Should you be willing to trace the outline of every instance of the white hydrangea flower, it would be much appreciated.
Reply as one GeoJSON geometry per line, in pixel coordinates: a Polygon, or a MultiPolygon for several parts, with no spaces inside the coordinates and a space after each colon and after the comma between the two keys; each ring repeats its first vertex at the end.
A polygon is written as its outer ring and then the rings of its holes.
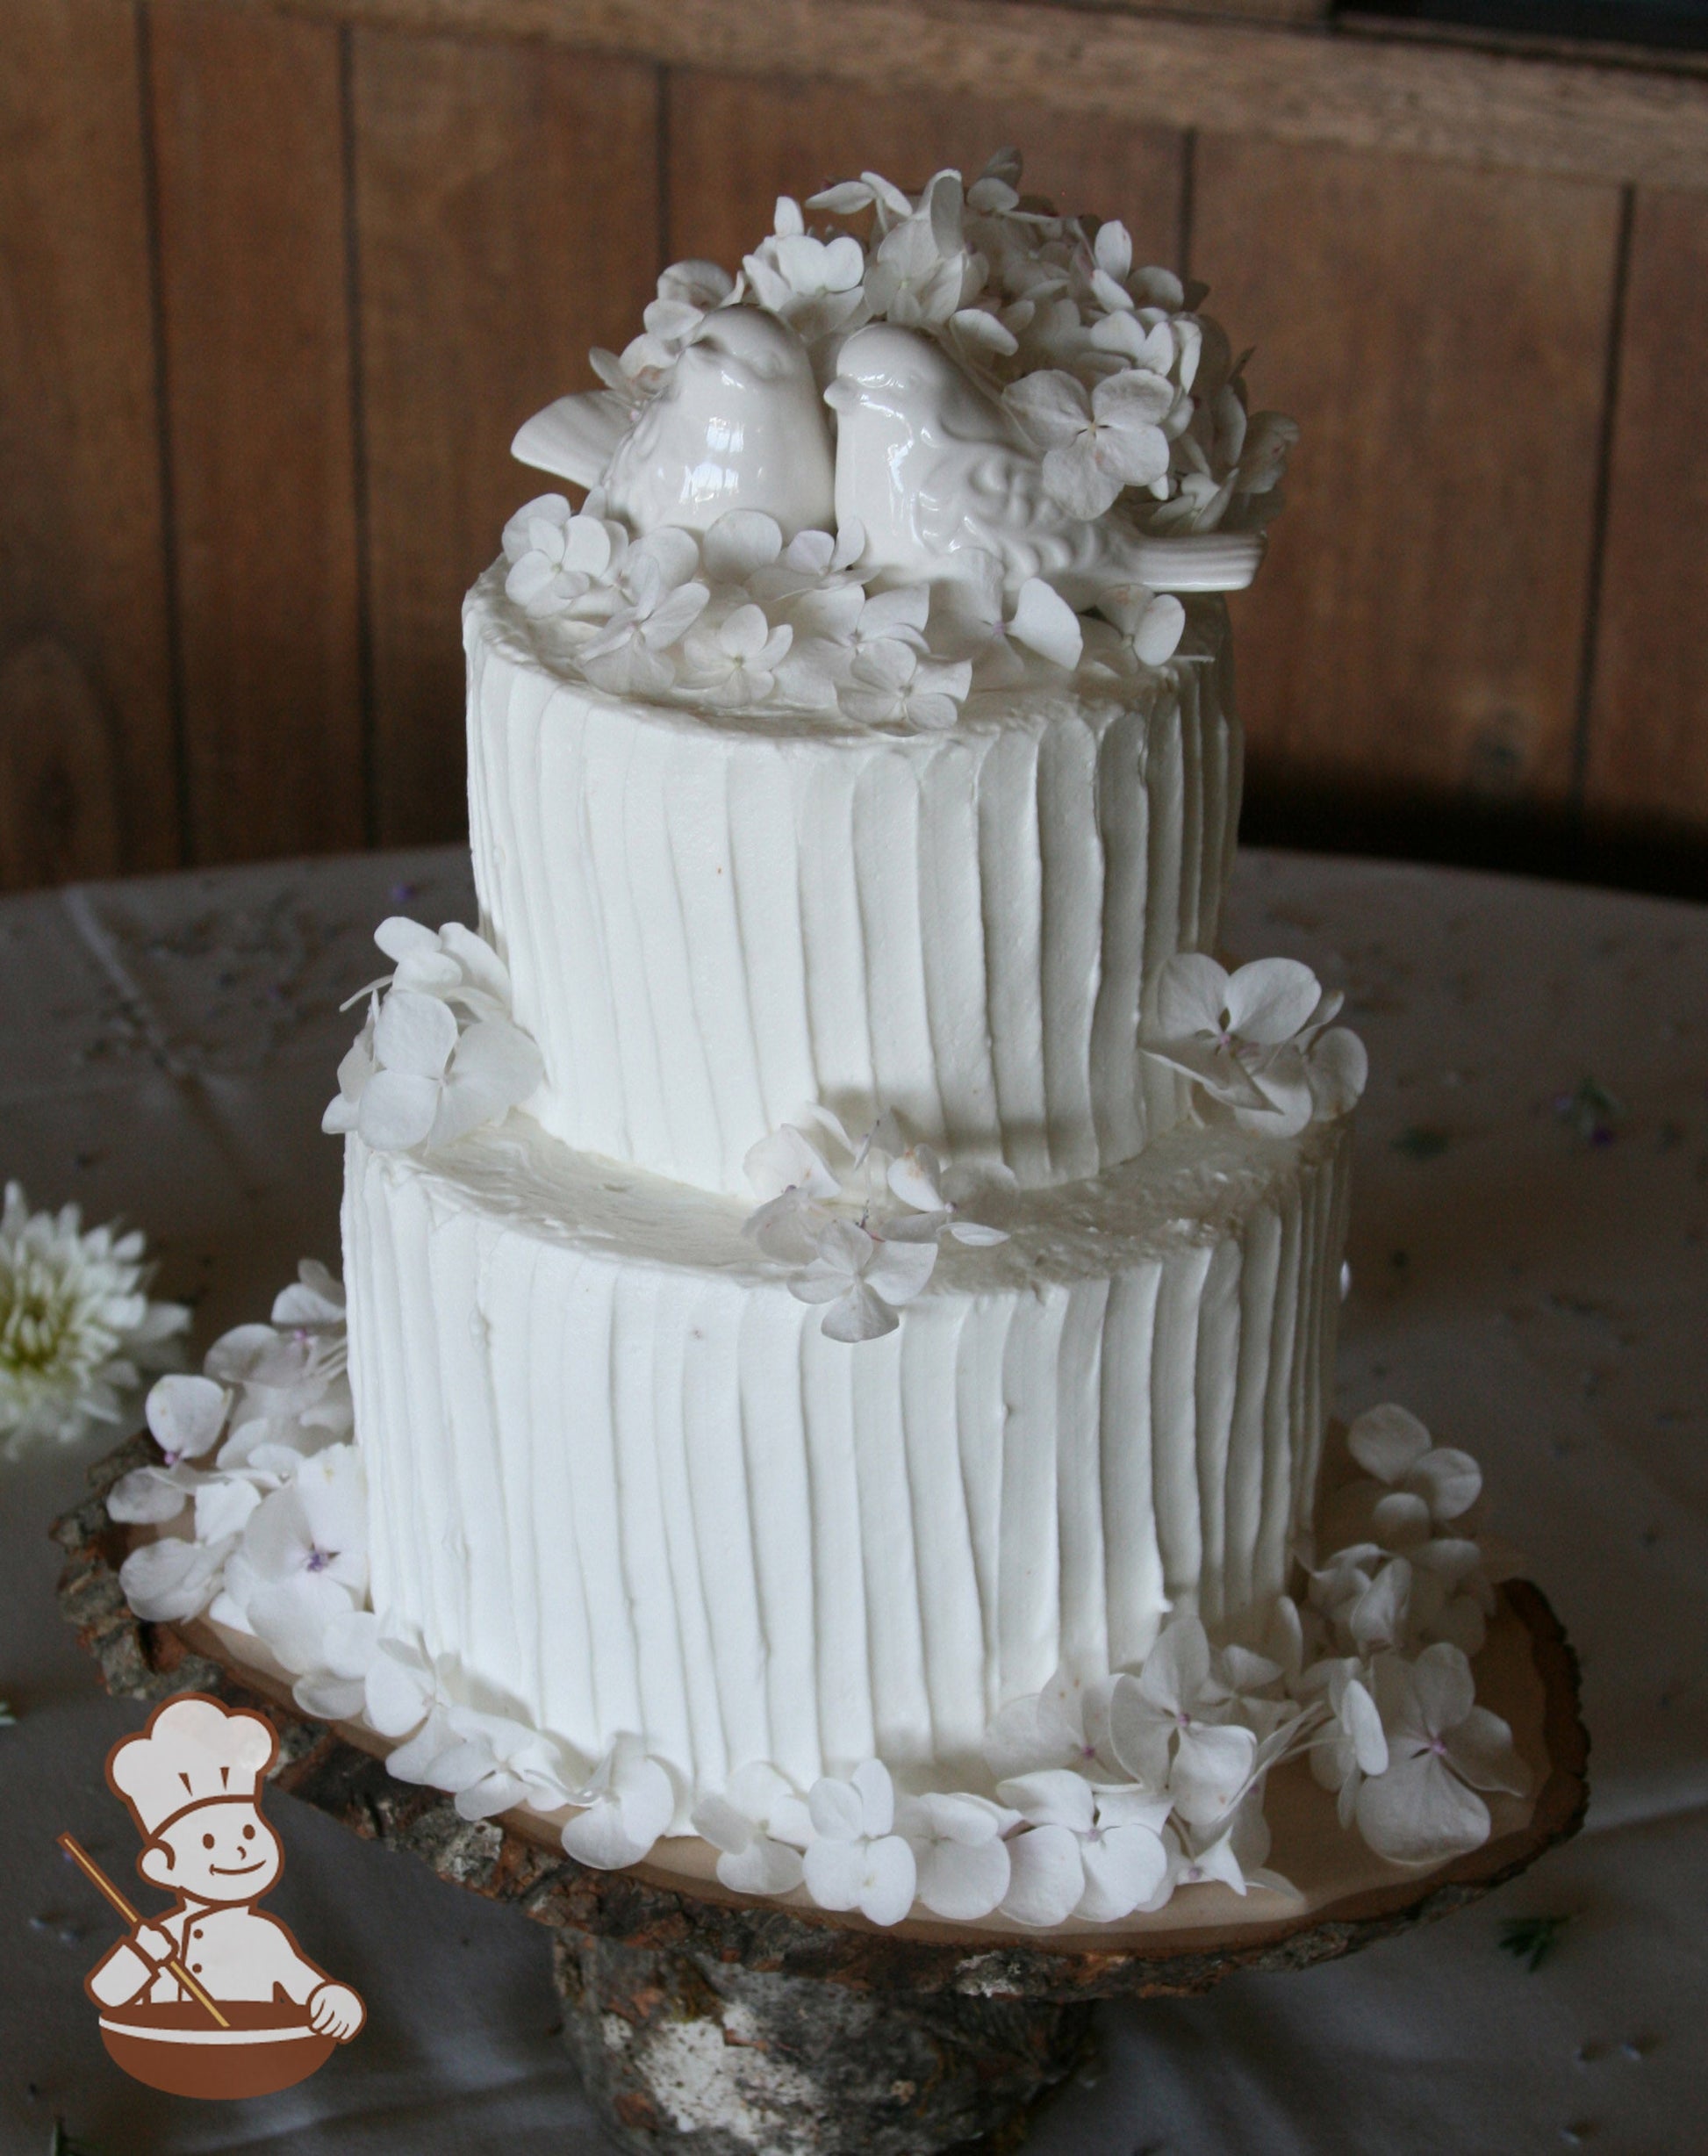
{"type": "Polygon", "coordinates": [[[852,1219],[830,1218],[813,1240],[814,1254],[808,1265],[787,1283],[792,1295],[804,1303],[829,1304],[821,1323],[826,1337],[851,1343],[880,1337],[897,1329],[897,1310],[917,1297],[929,1280],[937,1255],[937,1242],[884,1238],[852,1219]]]}
{"type": "Polygon", "coordinates": [[[169,1536],[135,1547],[122,1563],[119,1573],[120,1587],[133,1613],[148,1621],[178,1621],[198,1616],[218,1593],[225,1563],[238,1541],[234,1534],[208,1544],[169,1536]]]}
{"type": "Polygon", "coordinates": [[[754,1762],[736,1770],[722,1793],[701,1799],[690,1819],[695,1831],[720,1851],[715,1870],[721,1883],[737,1892],[774,1895],[786,1894],[800,1884],[804,1875],[801,1852],[815,1833],[807,1803],[784,1775],[768,1763],[754,1762]]]}
{"type": "Polygon", "coordinates": [[[1482,1474],[1476,1461],[1460,1449],[1435,1445],[1426,1427],[1402,1405],[1389,1402],[1360,1413],[1349,1428],[1346,1443],[1353,1458],[1383,1490],[1371,1506],[1371,1520],[1386,1545],[1396,1547],[1419,1542],[1469,1511],[1482,1492],[1482,1474]]]}
{"type": "Polygon", "coordinates": [[[305,1712],[327,1721],[352,1721],[360,1717],[366,1703],[366,1678],[378,1649],[379,1619],[370,1608],[355,1607],[331,1618],[321,1636],[318,1665],[298,1676],[292,1685],[293,1698],[305,1712]]]}
{"type": "Polygon", "coordinates": [[[772,627],[761,606],[750,601],[718,613],[714,621],[709,608],[688,634],[684,646],[685,681],[713,706],[750,707],[767,701],[777,686],[778,670],[789,651],[793,632],[788,624],[772,627]]]}
{"type": "Polygon", "coordinates": [[[915,1897],[917,1872],[915,1853],[908,1841],[895,1830],[896,1802],[893,1785],[886,1767],[873,1758],[857,1766],[848,1780],[825,1776],[815,1784],[807,1800],[815,1837],[806,1849],[803,1869],[807,1888],[822,1908],[839,1911],[858,1908],[874,1924],[888,1927],[905,1919],[915,1897]]]}
{"type": "Polygon", "coordinates": [[[1012,1700],[1003,1707],[986,1731],[982,1750],[997,1782],[1051,1769],[1070,1768],[1094,1779],[1113,1783],[1126,1778],[1127,1771],[1115,1754],[1109,1729],[1109,1706],[1117,1678],[1114,1676],[1090,1681],[1062,1669],[1040,1692],[1012,1700]]]}
{"type": "Polygon", "coordinates": [[[915,1898],[934,1914],[952,1921],[975,1922],[987,1915],[1004,1901],[1011,1877],[1011,1845],[1004,1837],[1021,1822],[1017,1811],[972,1794],[932,1793],[898,1799],[895,1828],[913,1851],[915,1870],[915,1898]]]}
{"type": "Polygon", "coordinates": [[[676,1808],[675,1788],[666,1766],[647,1754],[639,1736],[620,1736],[585,1786],[571,1792],[571,1801],[585,1807],[563,1825],[561,1836],[564,1850],[579,1862],[597,1869],[617,1870],[642,1860],[671,1825],[676,1808]]]}
{"type": "Polygon", "coordinates": [[[786,195],[777,199],[772,235],[743,262],[748,281],[760,305],[789,323],[808,341],[858,327],[868,311],[863,285],[865,266],[864,249],[851,235],[843,234],[824,241],[807,234],[800,204],[786,195]]]}
{"type": "Polygon", "coordinates": [[[606,581],[628,549],[628,534],[619,523],[593,515],[574,514],[566,498],[553,492],[525,505],[506,525],[502,548],[511,565],[506,579],[506,595],[533,619],[542,619],[571,610],[606,581]]]}
{"type": "Polygon", "coordinates": [[[1255,960],[1231,974],[1206,954],[1181,952],[1167,960],[1159,974],[1152,1018],[1141,1039],[1141,1051],[1194,1079],[1212,1101],[1228,1107],[1239,1126],[1282,1137],[1295,1135],[1316,1118],[1342,1115],[1361,1096],[1368,1060],[1356,1034],[1331,1025],[1343,998],[1324,994],[1310,968],[1295,960],[1279,958],[1255,960]]]}
{"type": "Polygon", "coordinates": [[[1209,1826],[1224,1818],[1244,1793],[1258,1766],[1258,1739],[1252,1731],[1224,1720],[1228,1695],[1212,1676],[1210,1648],[1203,1625],[1195,1615],[1182,1613],[1167,1622],[1137,1676],[1123,1675],[1116,1682],[1109,1703],[1109,1743],[1125,1772],[1146,1788],[1169,1790],[1180,1817],[1191,1827],[1209,1826]]]}
{"type": "Polygon", "coordinates": [[[929,180],[913,214],[885,234],[866,271],[866,297],[872,312],[902,326],[943,327],[979,297],[987,273],[987,262],[966,247],[964,225],[965,199],[960,173],[946,169],[929,180]]]}
{"type": "Polygon", "coordinates": [[[330,1623],[362,1606],[368,1585],[367,1489],[362,1459],[353,1444],[326,1448],[303,1462],[291,1479],[257,1501],[248,1513],[239,1542],[226,1560],[223,1587],[210,1612],[216,1621],[245,1628],[263,1641],[287,1669],[298,1675],[325,1667],[324,1640],[330,1623]]]}
{"type": "Polygon", "coordinates": [[[1384,1772],[1389,1764],[1389,1750],[1381,1718],[1373,1695],[1370,1665],[1350,1657],[1318,1662],[1309,1674],[1308,1690],[1321,1695],[1330,1718],[1324,1729],[1314,1738],[1308,1750],[1313,1776],[1320,1786],[1336,1792],[1338,1817],[1343,1830],[1353,1825],[1359,1791],[1367,1777],[1384,1772]]]}
{"type": "Polygon", "coordinates": [[[1009,1240],[1008,1231],[966,1217],[961,1206],[990,1189],[999,1178],[989,1172],[982,1178],[967,1170],[945,1169],[933,1148],[920,1143],[887,1162],[886,1180],[891,1191],[912,1213],[886,1224],[886,1233],[892,1240],[935,1240],[944,1232],[970,1246],[991,1246],[1009,1240]]]}
{"type": "Polygon", "coordinates": [[[656,298],[643,311],[643,328],[619,356],[600,347],[590,352],[590,363],[609,390],[632,408],[659,393],[670,378],[682,350],[697,333],[707,313],[739,297],[733,280],[719,264],[694,259],[670,266],[659,276],[656,298]]]}
{"type": "Polygon", "coordinates": [[[620,601],[607,622],[579,650],[581,668],[595,684],[616,694],[654,693],[670,688],[677,672],[670,652],[690,629],[710,599],[709,586],[699,579],[700,550],[692,534],[666,527],[636,540],[625,553],[619,574],[620,601]]]}
{"type": "Polygon", "coordinates": [[[1129,639],[1139,661],[1153,669],[1166,665],[1178,650],[1186,624],[1186,610],[1181,600],[1173,593],[1156,593],[1142,585],[1126,585],[1107,588],[1099,597],[1099,607],[1129,639]]]}
{"type": "Polygon", "coordinates": [[[153,1275],[140,1232],[120,1232],[116,1223],[84,1232],[77,1205],[31,1214],[22,1185],[9,1181],[0,1212],[0,1455],[14,1459],[34,1442],[75,1443],[97,1425],[118,1425],[145,1375],[177,1363],[190,1314],[183,1305],[150,1300],[147,1291],[153,1275]]]}
{"type": "Polygon", "coordinates": [[[1003,1906],[1006,1914],[1028,1925],[1048,1926],[1074,1916],[1091,1922],[1116,1922],[1149,1900],[1166,1877],[1167,1852],[1161,1834],[1174,1806],[1171,1794],[1128,1784],[1095,1786],[1080,1773],[1058,1768],[1011,1779],[998,1784],[998,1798],[1031,1824],[1033,1830],[1013,1843],[1014,1882],[1003,1906]]]}
{"type": "Polygon", "coordinates": [[[1490,1815],[1477,1791],[1500,1791],[1522,1797],[1532,1785],[1529,1772],[1515,1750],[1510,1728],[1501,1718],[1475,1703],[1475,1682],[1468,1659],[1457,1647],[1441,1642],[1426,1648],[1412,1663],[1388,1654],[1375,1663],[1374,1689],[1389,1759],[1384,1772],[1366,1777],[1356,1792],[1355,1813],[1360,1830],[1372,1849],[1392,1862],[1419,1866],[1439,1864],[1482,1845],[1490,1831],[1490,1815]]]}
{"type": "Polygon", "coordinates": [[[489,1819],[524,1803],[542,1811],[556,1810],[566,1801],[561,1751],[556,1742],[525,1721],[453,1702],[435,1705],[413,1736],[387,1756],[388,1771],[398,1779],[438,1788],[452,1795],[458,1815],[470,1821],[489,1819]]]}
{"type": "Polygon", "coordinates": [[[1166,1858],[1165,1875],[1152,1896],[1139,1906],[1139,1913],[1149,1914],[1163,1908],[1181,1887],[1203,1884],[1222,1884],[1244,1898],[1253,1885],[1291,1896],[1295,1893],[1287,1880],[1255,1864],[1242,1860],[1238,1822],[1205,1836],[1172,1822],[1162,1835],[1166,1858]]]}
{"type": "Polygon", "coordinates": [[[1372,1636],[1372,1617],[1347,1599],[1361,1577],[1374,1582],[1386,1558],[1404,1560],[1403,1635],[1425,1641],[1447,1640],[1473,1654],[1482,1646],[1494,1599],[1478,1543],[1457,1528],[1481,1495],[1482,1476],[1475,1461],[1459,1448],[1435,1446],[1423,1423],[1391,1402],[1359,1416],[1348,1434],[1349,1450],[1371,1479],[1353,1482],[1332,1494],[1324,1506],[1323,1534],[1334,1550],[1312,1595],[1339,1625],[1343,1635],[1372,1636]]]}
{"type": "Polygon", "coordinates": [[[967,661],[947,664],[924,659],[901,640],[887,638],[857,650],[839,701],[845,714],[865,724],[905,726],[931,730],[944,730],[958,722],[959,708],[971,690],[972,669],[967,661]]]}
{"type": "Polygon", "coordinates": [[[372,994],[363,1030],[338,1067],[339,1092],[323,1114],[322,1129],[334,1134],[355,1132],[378,1151],[441,1146],[501,1117],[532,1096],[544,1074],[537,1046],[510,1018],[510,981],[498,953],[481,938],[457,923],[434,931],[398,916],[381,924],[375,939],[397,962],[383,998],[372,994]]]}
{"type": "Polygon", "coordinates": [[[1174,413],[1177,392],[1165,377],[1146,368],[1131,368],[1109,375],[1091,387],[1065,370],[1051,369],[1028,374],[1007,388],[1004,399],[1029,435],[1044,451],[1043,477],[1052,497],[1072,515],[1093,520],[1103,514],[1128,486],[1154,486],[1166,479],[1170,460],[1169,437],[1163,425],[1174,413]]]}

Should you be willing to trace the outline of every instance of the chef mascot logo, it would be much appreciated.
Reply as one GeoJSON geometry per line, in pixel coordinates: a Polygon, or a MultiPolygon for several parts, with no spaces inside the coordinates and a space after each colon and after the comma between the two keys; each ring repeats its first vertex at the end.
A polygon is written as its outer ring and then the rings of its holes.
{"type": "Polygon", "coordinates": [[[136,1867],[146,1882],[176,1897],[171,1910],[148,1916],[136,1910],[68,1836],[61,1841],[130,1925],[129,1932],[88,1975],[84,1987],[101,2011],[102,2038],[116,2061],[140,2081],[178,2094],[216,2098],[269,2093],[304,2079],[361,2030],[366,2014],[361,1997],[305,1956],[288,1926],[255,1906],[282,1876],[283,1849],[261,1807],[261,1784],[277,1751],[277,1734],[266,1717],[197,1693],[176,1696],[154,1710],[143,1731],[118,1742],[109,1753],[105,1775],[144,1838],[136,1867]]]}

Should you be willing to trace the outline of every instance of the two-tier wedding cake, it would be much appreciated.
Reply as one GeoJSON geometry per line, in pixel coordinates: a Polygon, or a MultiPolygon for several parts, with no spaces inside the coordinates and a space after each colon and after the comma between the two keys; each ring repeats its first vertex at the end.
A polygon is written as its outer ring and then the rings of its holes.
{"type": "MultiPolygon", "coordinates": [[[[1037,1923],[1119,1918],[1199,1878],[1266,1886],[1261,1782],[1276,1757],[1304,1749],[1378,1848],[1419,1861],[1442,1845],[1442,1816],[1388,1771],[1398,1728],[1433,1684],[1463,1687],[1487,1598],[1461,1529],[1476,1470],[1395,1408],[1362,1419],[1339,1555],[1322,1562],[1310,1540],[1329,1398],[1360,1045],[1296,960],[1217,961],[1241,782],[1224,598],[1257,572],[1292,425],[1252,413],[1230,341],[1170,272],[1135,266],[1127,231],[1022,196],[1017,161],[1001,157],[970,187],[947,171],[913,198],[872,174],[779,213],[738,278],[702,262],[668,270],[635,343],[520,430],[516,454],[587,492],[530,501],[465,604],[470,804],[480,930],[384,923],[388,959],[327,1121],[346,1135],[347,1383],[335,1285],[314,1274],[150,1405],[170,1459],[127,1514],[165,1519],[195,1489],[197,1533],[140,1550],[128,1585],[257,1635],[295,1675],[303,1703],[402,1738],[393,1771],[454,1789],[470,1816],[531,1802],[586,1862],[625,1865],[671,1834],[710,1840],[727,1883],[895,1921],[910,1908],[1037,1923]]],[[[1461,1846],[1489,1818],[1468,1786],[1517,1786],[1503,1729],[1475,1725],[1451,1782],[1461,1846]]]]}

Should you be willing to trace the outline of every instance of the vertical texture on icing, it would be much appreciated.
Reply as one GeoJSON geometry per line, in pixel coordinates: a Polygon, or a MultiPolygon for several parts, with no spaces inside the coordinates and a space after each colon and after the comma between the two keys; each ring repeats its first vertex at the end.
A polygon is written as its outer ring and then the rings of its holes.
{"type": "MultiPolygon", "coordinates": [[[[1004,1701],[1043,1685],[1060,1664],[1089,1677],[1142,1657],[1170,1604],[1227,1626],[1281,1592],[1316,1470],[1345,1206],[1345,1144],[1283,1149],[1215,1219],[1099,1241],[1106,1265],[977,1253],[905,1311],[896,1333],[852,1350],[820,1333],[815,1313],[744,1256],[729,1206],[712,1257],[674,1254],[685,1193],[618,1191],[591,1225],[599,1162],[577,1164],[581,1201],[522,1215],[512,1194],[535,1172],[506,1140],[434,1168],[351,1141],[346,1167],[352,1382],[371,1490],[375,1606],[450,1661],[472,1702],[525,1712],[594,1760],[627,1730],[681,1771],[685,1789],[716,1789],[745,1760],[771,1759],[801,1783],[872,1754],[953,1772],[1004,1701]],[[486,1184],[466,1163],[498,1161],[486,1184]]],[[[1109,1210],[1099,1182],[1084,1217],[1109,1210]]]]}
{"type": "Polygon", "coordinates": [[[1075,1181],[1130,1158],[1182,1114],[1179,1079],[1133,1051],[1145,987],[1174,951],[1214,944],[1238,810],[1238,749],[1223,686],[1226,641],[1216,624],[1215,656],[1159,672],[1131,707],[1064,687],[977,699],[951,733],[850,733],[845,725],[628,707],[550,674],[521,641],[495,579],[485,579],[467,607],[470,829],[484,921],[512,967],[517,1020],[540,1042],[548,1074],[535,1112],[565,1143],[713,1190],[743,1191],[743,1160],[753,1142],[812,1099],[835,1106],[853,1126],[886,1105],[961,1161],[1006,1161],[1026,1186],[1075,1181]]]}

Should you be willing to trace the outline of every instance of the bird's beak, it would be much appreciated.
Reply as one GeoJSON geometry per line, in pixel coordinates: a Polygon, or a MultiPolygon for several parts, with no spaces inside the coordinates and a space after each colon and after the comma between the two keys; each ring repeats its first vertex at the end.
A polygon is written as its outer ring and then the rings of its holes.
{"type": "Polygon", "coordinates": [[[823,392],[823,401],[834,410],[839,413],[853,408],[859,402],[859,392],[855,384],[845,377],[838,377],[831,382],[823,392]]]}

